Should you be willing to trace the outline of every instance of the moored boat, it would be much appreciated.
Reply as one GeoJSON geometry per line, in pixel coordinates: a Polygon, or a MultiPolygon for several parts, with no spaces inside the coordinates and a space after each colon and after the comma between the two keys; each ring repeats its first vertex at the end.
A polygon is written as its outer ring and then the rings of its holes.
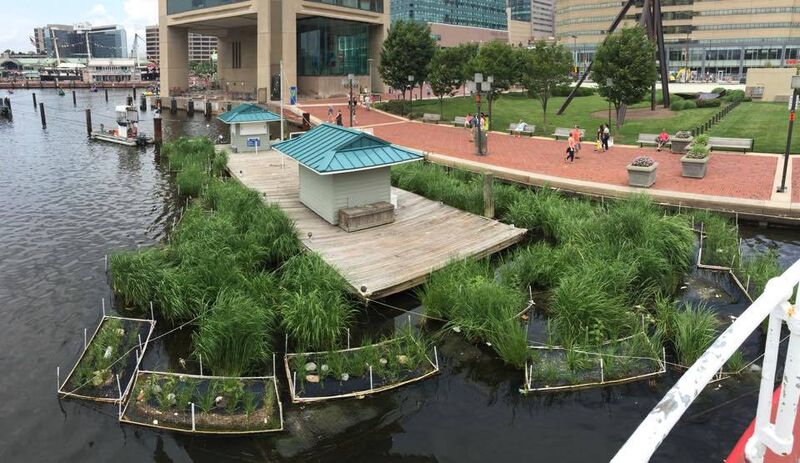
{"type": "Polygon", "coordinates": [[[117,125],[116,129],[106,130],[101,123],[101,131],[93,131],[89,137],[93,140],[97,140],[110,142],[127,146],[143,146],[154,143],[153,138],[146,135],[138,129],[139,116],[138,112],[134,106],[118,105],[115,109],[117,125]]]}

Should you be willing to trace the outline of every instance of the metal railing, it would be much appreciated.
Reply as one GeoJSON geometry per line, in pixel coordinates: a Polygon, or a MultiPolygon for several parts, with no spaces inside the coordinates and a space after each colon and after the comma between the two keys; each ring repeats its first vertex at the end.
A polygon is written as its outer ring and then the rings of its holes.
{"type": "Polygon", "coordinates": [[[612,463],[647,462],[692,403],[716,374],[765,318],[770,317],[762,369],[755,430],[746,447],[746,455],[750,463],[762,463],[766,449],[780,455],[788,454],[793,448],[793,430],[800,391],[800,314],[789,301],[796,286],[800,288],[800,260],[781,275],[769,281],[764,291],[691,367],[652,410],[614,457],[612,463]],[[782,384],[782,396],[774,423],[772,420],[772,397],[774,388],[781,328],[785,320],[790,331],[782,384]]]}

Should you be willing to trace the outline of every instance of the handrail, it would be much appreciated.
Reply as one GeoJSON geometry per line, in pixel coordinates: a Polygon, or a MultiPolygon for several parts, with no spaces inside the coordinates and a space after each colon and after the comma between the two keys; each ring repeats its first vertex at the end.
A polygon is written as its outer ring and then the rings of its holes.
{"type": "Polygon", "coordinates": [[[748,456],[754,463],[759,461],[759,453],[762,459],[766,446],[777,453],[784,453],[792,446],[791,427],[794,422],[800,390],[795,387],[796,378],[788,378],[790,388],[786,386],[788,373],[784,377],[783,391],[796,391],[793,397],[787,397],[778,413],[777,426],[770,423],[771,407],[781,323],[786,320],[792,333],[786,363],[787,371],[790,366],[800,369],[800,345],[800,330],[800,315],[789,302],[794,286],[800,284],[800,260],[779,276],[770,280],[761,296],[756,299],[734,323],[730,325],[677,382],[651,411],[611,461],[615,463],[647,462],[681,417],[716,374],[766,317],[770,316],[770,322],[764,356],[755,433],[748,445],[748,456]]]}

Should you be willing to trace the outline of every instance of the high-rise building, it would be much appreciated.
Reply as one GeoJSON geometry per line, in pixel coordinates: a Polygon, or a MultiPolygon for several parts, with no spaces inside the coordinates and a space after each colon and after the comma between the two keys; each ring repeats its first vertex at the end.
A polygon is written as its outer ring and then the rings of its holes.
{"type": "Polygon", "coordinates": [[[508,41],[508,21],[506,7],[506,0],[391,0],[391,21],[408,20],[425,22],[430,25],[432,34],[440,46],[448,47],[467,42],[484,42],[494,40],[508,41]]]}
{"type": "Polygon", "coordinates": [[[549,39],[555,36],[554,23],[554,0],[508,0],[509,16],[509,40],[513,43],[520,41],[526,37],[530,40],[545,39],[549,39]]]}
{"type": "Polygon", "coordinates": [[[62,25],[52,24],[34,29],[34,41],[37,52],[45,54],[52,58],[58,57],[65,58],[126,58],[128,54],[127,37],[125,29],[116,25],[93,27],[86,22],[73,25],[62,25]]]}
{"type": "Polygon", "coordinates": [[[294,94],[324,97],[346,93],[341,79],[351,73],[363,88],[379,92],[384,89],[377,72],[381,47],[389,27],[388,1],[384,0],[190,0],[159,0],[159,50],[162,97],[188,88],[189,32],[206,35],[214,34],[218,37],[217,58],[218,75],[222,89],[241,98],[254,98],[261,102],[280,98],[281,64],[286,99],[294,94]]]}
{"type": "MultiPolygon", "coordinates": [[[[800,36],[796,33],[800,24],[793,16],[800,13],[800,0],[729,0],[723,1],[701,0],[662,0],[663,28],[669,69],[678,81],[688,76],[703,79],[738,80],[744,77],[750,67],[769,67],[796,66],[800,57],[800,36]]],[[[598,44],[604,39],[608,29],[625,2],[620,0],[556,0],[556,37],[572,49],[579,67],[583,69],[591,60],[598,44]]],[[[627,14],[620,27],[636,25],[641,15],[641,0],[627,14]]]]}
{"type": "MultiPolygon", "coordinates": [[[[206,61],[211,60],[213,55],[216,53],[218,46],[218,37],[188,32],[189,61],[206,61]]],[[[146,59],[151,62],[156,63],[160,61],[159,30],[158,25],[147,26],[146,31],[146,59]]]]}

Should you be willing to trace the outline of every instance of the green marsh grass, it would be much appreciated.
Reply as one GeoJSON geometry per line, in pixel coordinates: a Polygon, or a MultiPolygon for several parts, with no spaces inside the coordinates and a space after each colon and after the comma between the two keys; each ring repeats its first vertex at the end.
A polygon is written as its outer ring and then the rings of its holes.
{"type": "Polygon", "coordinates": [[[284,330],[296,344],[296,348],[301,351],[320,351],[334,349],[340,346],[346,335],[346,330],[352,322],[354,313],[353,309],[341,294],[332,293],[321,290],[315,290],[305,291],[301,289],[296,292],[287,292],[280,306],[281,322],[284,330]]]}
{"type": "Polygon", "coordinates": [[[157,290],[162,274],[162,269],[169,264],[163,250],[153,247],[134,252],[127,251],[111,254],[109,261],[109,269],[114,293],[121,297],[123,304],[140,309],[145,310],[149,307],[149,303],[156,299],[157,290]]]}
{"type": "Polygon", "coordinates": [[[705,305],[696,305],[686,304],[684,309],[676,312],[672,322],[672,340],[680,365],[690,366],[707,350],[719,334],[719,330],[721,325],[714,311],[705,305]]]}

